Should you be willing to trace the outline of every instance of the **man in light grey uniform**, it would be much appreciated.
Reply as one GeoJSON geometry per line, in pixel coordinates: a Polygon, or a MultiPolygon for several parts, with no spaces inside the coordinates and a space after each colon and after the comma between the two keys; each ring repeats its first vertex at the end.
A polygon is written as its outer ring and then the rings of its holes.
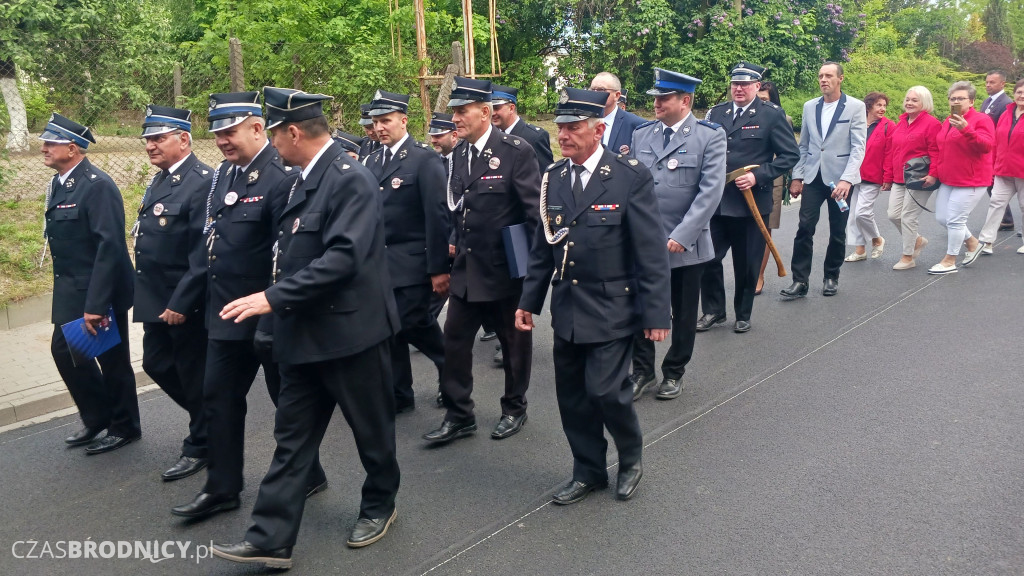
{"type": "MultiPolygon", "coordinates": [[[[666,400],[678,397],[682,390],[681,378],[692,355],[695,337],[701,282],[706,262],[715,258],[709,224],[722,198],[726,172],[726,133],[720,125],[695,118],[691,112],[694,91],[702,80],[682,74],[655,68],[655,84],[647,93],[655,97],[654,105],[657,120],[642,125],[633,132],[630,149],[637,159],[652,172],[665,235],[671,271],[671,295],[672,317],[671,346],[662,364],[663,379],[657,393],[657,398],[666,400]]],[[[643,338],[641,333],[634,340],[632,384],[634,401],[640,398],[647,387],[656,381],[654,365],[655,349],[653,341],[643,338]]]]}

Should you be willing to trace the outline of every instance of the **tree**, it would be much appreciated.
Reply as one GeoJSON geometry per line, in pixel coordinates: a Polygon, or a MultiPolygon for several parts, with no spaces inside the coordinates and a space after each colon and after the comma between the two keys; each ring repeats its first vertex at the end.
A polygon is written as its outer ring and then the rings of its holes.
{"type": "Polygon", "coordinates": [[[985,40],[992,43],[1007,46],[1013,46],[1013,38],[1009,23],[1006,5],[1006,0],[989,0],[982,14],[982,22],[985,27],[985,40]]]}

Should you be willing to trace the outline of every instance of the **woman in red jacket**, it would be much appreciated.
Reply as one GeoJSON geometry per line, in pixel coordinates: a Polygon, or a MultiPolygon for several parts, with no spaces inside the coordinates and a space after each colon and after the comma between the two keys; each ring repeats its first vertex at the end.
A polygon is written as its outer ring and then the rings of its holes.
{"type": "MultiPolygon", "coordinates": [[[[984,243],[983,254],[990,254],[1006,207],[1015,194],[1024,215],[1024,122],[1019,121],[1024,114],[1024,79],[1017,81],[1014,87],[1014,102],[1008,105],[1006,110],[1000,117],[995,130],[994,181],[986,222],[979,236],[979,240],[984,243]]],[[[1024,245],[1016,251],[1020,254],[1024,254],[1024,245]]]]}
{"type": "MultiPolygon", "coordinates": [[[[903,104],[904,113],[893,129],[891,139],[891,162],[885,166],[892,183],[888,209],[888,217],[902,234],[902,257],[894,266],[895,271],[916,267],[916,259],[929,241],[918,233],[918,219],[931,194],[928,190],[909,190],[906,186],[903,167],[909,159],[928,156],[933,163],[937,156],[936,135],[940,128],[940,123],[933,115],[933,100],[931,92],[923,86],[913,86],[907,91],[903,104]]],[[[882,190],[887,190],[883,182],[882,190]]]]}
{"type": "Polygon", "coordinates": [[[962,263],[965,267],[972,264],[980,254],[983,244],[971,234],[966,225],[968,217],[978,202],[985,195],[993,176],[994,125],[988,116],[973,109],[976,91],[970,82],[960,81],[953,84],[948,91],[951,114],[942,124],[936,139],[939,150],[938,160],[931,163],[928,176],[937,178],[941,184],[937,193],[935,211],[936,220],[947,229],[947,256],[928,270],[929,274],[950,274],[958,271],[956,260],[962,245],[966,243],[967,251],[962,263]]]}
{"type": "Polygon", "coordinates": [[[880,258],[886,242],[880,233],[874,218],[874,205],[880,191],[891,187],[892,178],[885,166],[890,163],[891,134],[895,124],[885,116],[889,98],[884,93],[871,92],[864,97],[868,125],[864,159],[861,165],[861,183],[854,187],[850,202],[853,211],[847,227],[847,238],[856,250],[845,258],[846,263],[867,260],[866,245],[869,238],[872,243],[871,259],[880,258]]]}

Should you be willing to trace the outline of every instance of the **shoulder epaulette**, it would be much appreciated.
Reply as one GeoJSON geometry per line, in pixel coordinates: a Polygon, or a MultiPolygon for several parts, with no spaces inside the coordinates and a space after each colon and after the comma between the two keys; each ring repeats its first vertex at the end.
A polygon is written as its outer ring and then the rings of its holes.
{"type": "Polygon", "coordinates": [[[204,176],[207,176],[211,174],[212,170],[213,169],[201,162],[197,162],[193,168],[196,172],[204,176]]]}
{"type": "Polygon", "coordinates": [[[697,120],[698,124],[708,127],[712,129],[717,129],[722,127],[722,125],[708,120],[697,120]]]}
{"type": "Polygon", "coordinates": [[[545,172],[549,172],[566,163],[568,160],[567,158],[563,158],[549,165],[545,170],[545,172]]]}
{"type": "Polygon", "coordinates": [[[657,123],[661,121],[658,120],[651,120],[643,123],[637,126],[634,130],[638,130],[640,129],[657,123]]]}
{"type": "Polygon", "coordinates": [[[511,137],[507,134],[503,134],[502,140],[516,147],[520,146],[522,142],[520,138],[516,137],[511,137]]]}
{"type": "Polygon", "coordinates": [[[616,158],[623,164],[630,167],[633,171],[639,171],[640,162],[636,159],[631,157],[625,156],[622,154],[617,154],[616,158]]]}

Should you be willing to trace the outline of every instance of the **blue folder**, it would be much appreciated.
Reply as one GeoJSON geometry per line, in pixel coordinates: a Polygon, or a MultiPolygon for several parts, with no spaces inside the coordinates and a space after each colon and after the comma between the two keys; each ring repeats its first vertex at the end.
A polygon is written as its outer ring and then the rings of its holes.
{"type": "Polygon", "coordinates": [[[96,329],[97,333],[95,336],[89,333],[86,327],[84,319],[80,318],[62,325],[62,331],[69,348],[75,367],[83,365],[120,343],[121,341],[113,310],[110,308],[101,324],[96,329]]]}
{"type": "Polygon", "coordinates": [[[516,279],[525,277],[527,273],[527,267],[530,248],[530,232],[526,223],[501,228],[510,277],[516,279]]]}

